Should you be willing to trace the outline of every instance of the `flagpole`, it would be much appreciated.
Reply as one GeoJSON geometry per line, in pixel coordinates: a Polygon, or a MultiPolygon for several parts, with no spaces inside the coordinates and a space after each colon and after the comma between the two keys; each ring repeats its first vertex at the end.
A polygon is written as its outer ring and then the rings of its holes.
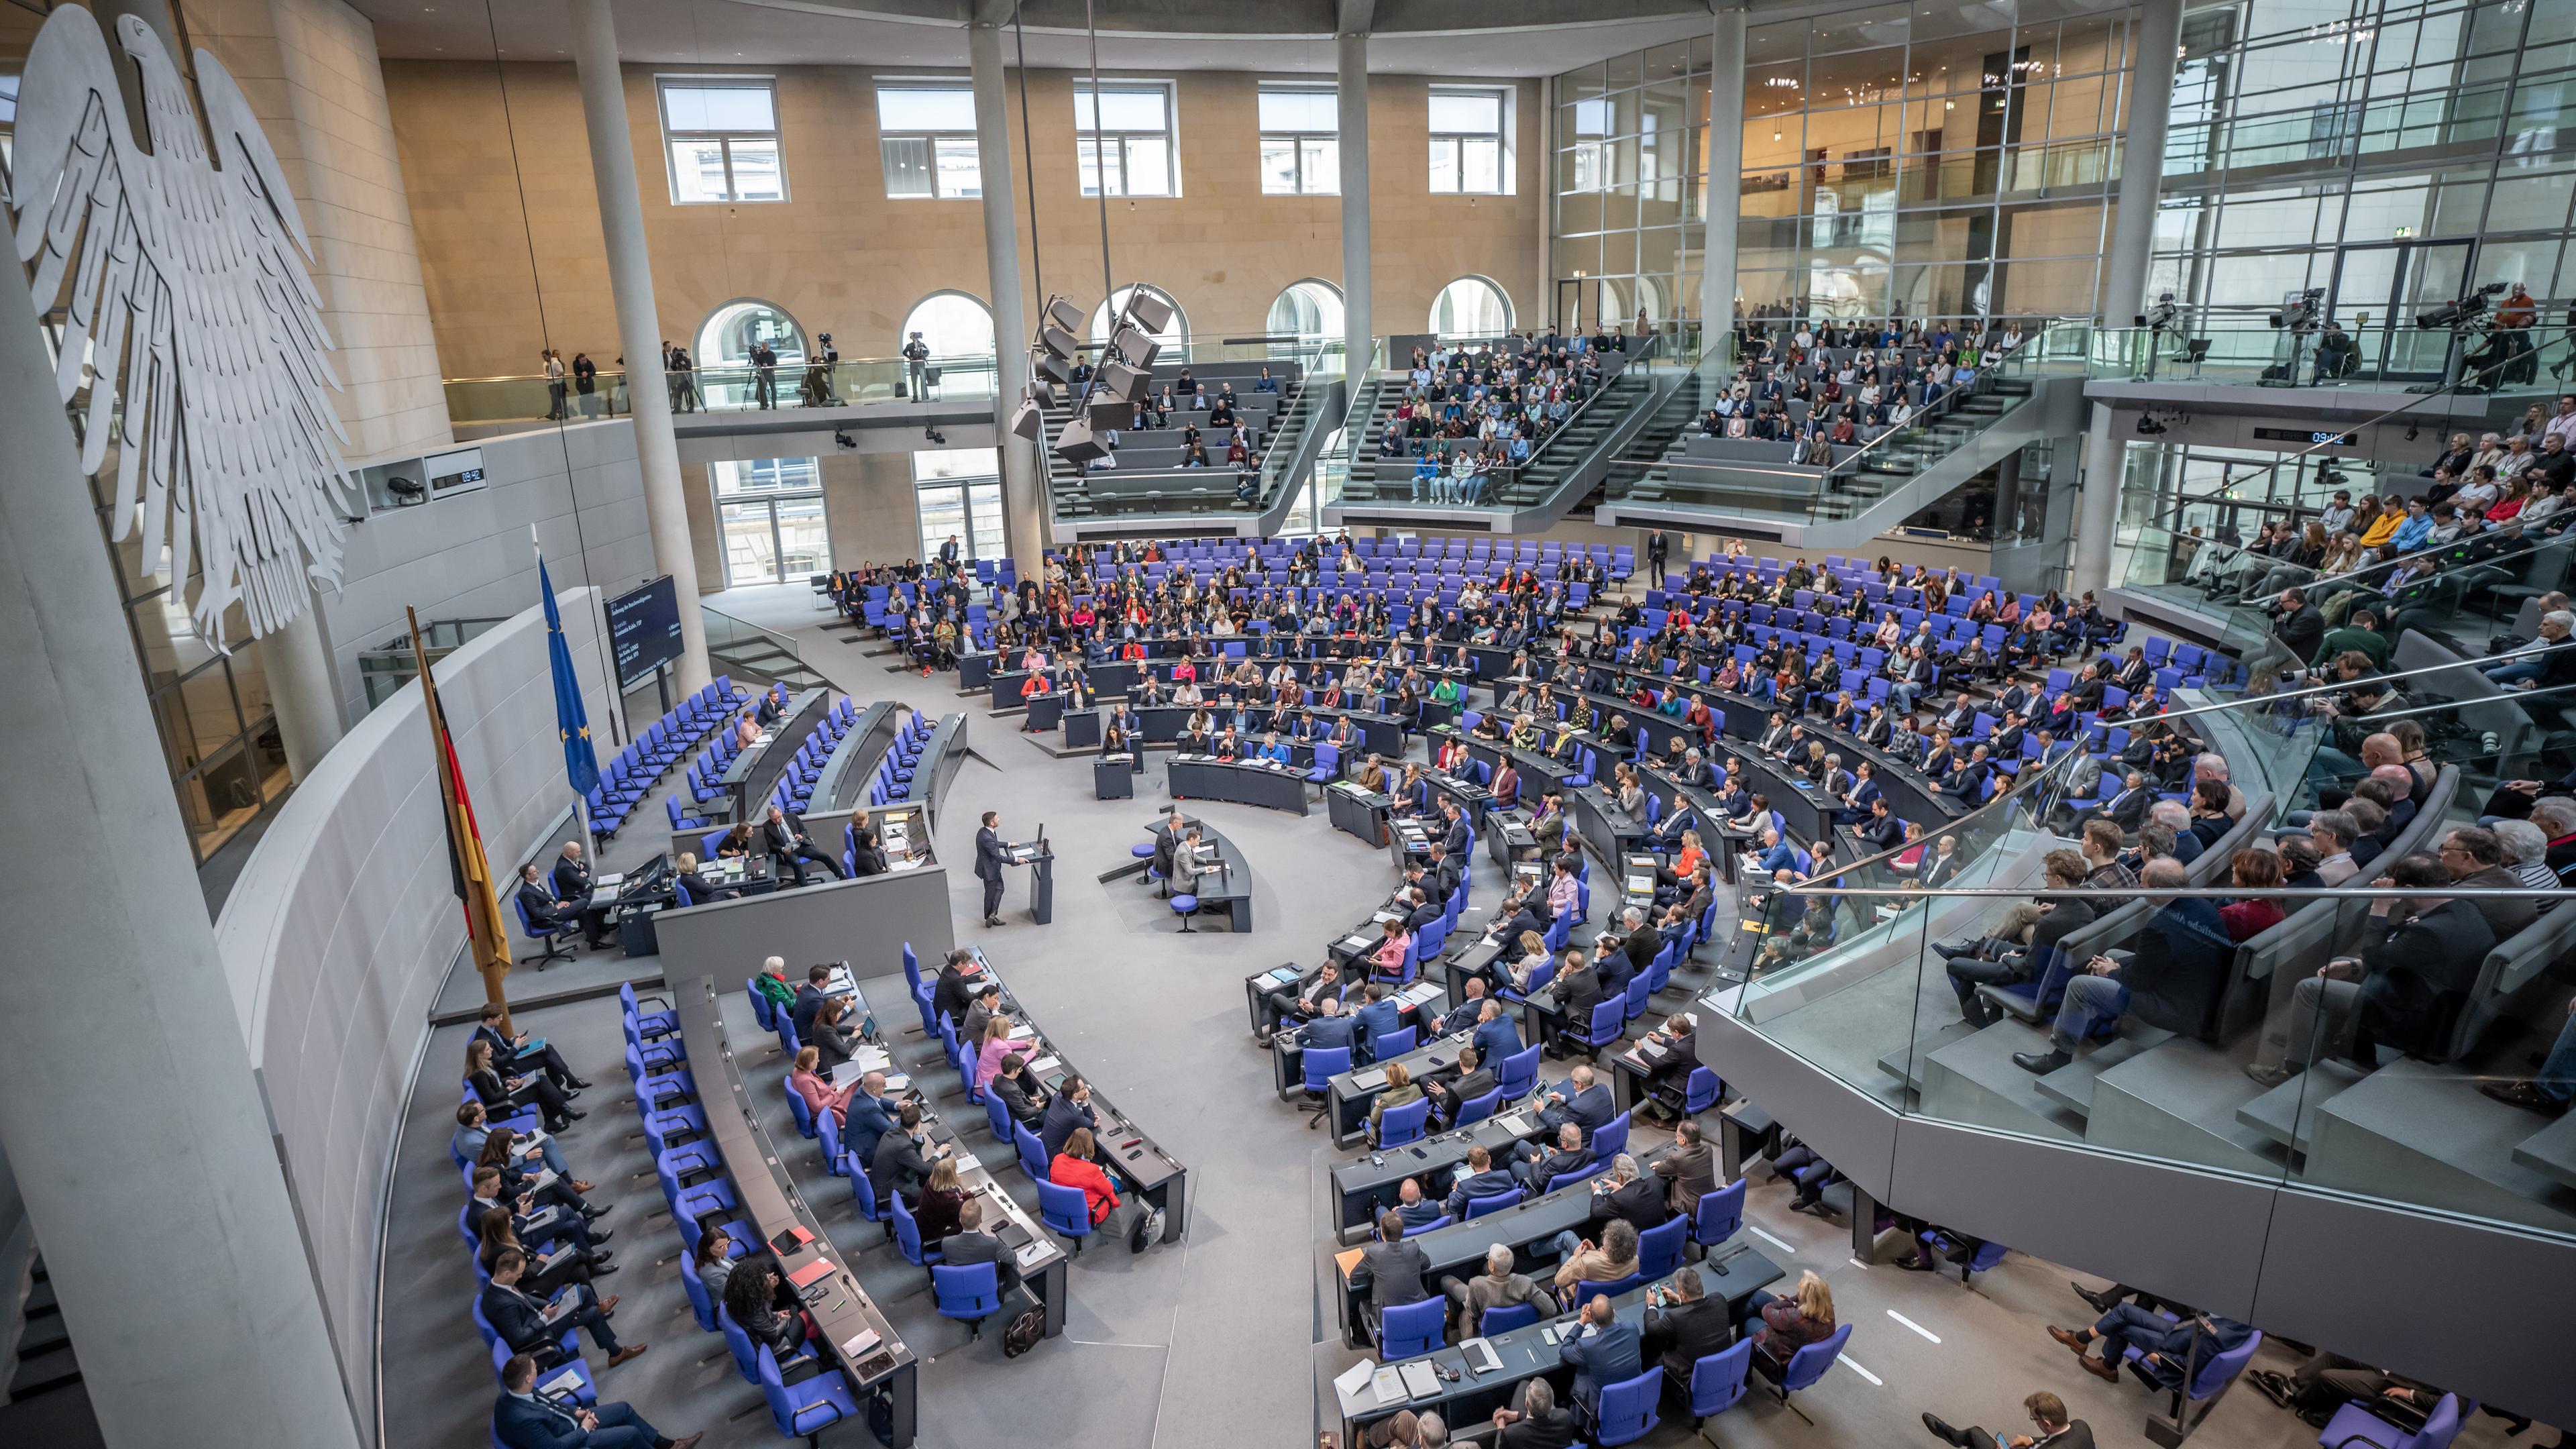
{"type": "Polygon", "coordinates": [[[499,1008],[502,1015],[500,1030],[505,1039],[516,1035],[505,990],[509,961],[505,948],[495,949],[496,943],[482,939],[485,931],[472,902],[462,893],[475,888],[467,878],[463,853],[466,843],[458,831],[468,825],[458,797],[458,783],[451,770],[453,753],[415,608],[406,605],[406,620],[432,742],[450,858],[466,919],[469,949],[485,987],[486,1002],[499,1008]]]}
{"type": "MultiPolygon", "coordinates": [[[[588,817],[586,796],[575,788],[572,812],[583,843],[583,847],[595,871],[600,868],[600,852],[598,839],[588,817]]],[[[551,592],[545,571],[538,526],[532,521],[530,528],[532,549],[537,561],[541,588],[551,592]]],[[[582,562],[587,577],[587,558],[585,553],[582,562]]],[[[619,711],[611,709],[612,716],[619,711]]],[[[569,776],[566,784],[571,787],[569,776]]]]}

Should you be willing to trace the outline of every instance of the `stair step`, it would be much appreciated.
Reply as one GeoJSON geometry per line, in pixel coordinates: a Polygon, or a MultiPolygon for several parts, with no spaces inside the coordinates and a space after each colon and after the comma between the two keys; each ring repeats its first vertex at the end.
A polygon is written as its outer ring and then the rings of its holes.
{"type": "Polygon", "coordinates": [[[20,1400],[70,1387],[81,1382],[82,1376],[72,1349],[67,1344],[41,1354],[21,1355],[17,1373],[10,1382],[8,1393],[11,1400],[20,1400]]]}

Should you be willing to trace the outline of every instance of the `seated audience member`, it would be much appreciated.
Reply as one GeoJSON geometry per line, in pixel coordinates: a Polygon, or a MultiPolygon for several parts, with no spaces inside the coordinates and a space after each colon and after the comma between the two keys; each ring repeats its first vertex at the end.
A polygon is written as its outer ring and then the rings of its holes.
{"type": "Polygon", "coordinates": [[[1514,1150],[1515,1160],[1511,1170],[1525,1188],[1532,1193],[1544,1192],[1552,1178],[1588,1170],[1594,1163],[1594,1155],[1586,1145],[1583,1129],[1573,1122],[1567,1122],[1559,1129],[1553,1150],[1541,1156],[1535,1143],[1521,1143],[1514,1150]]]}
{"type": "Polygon", "coordinates": [[[646,1351],[647,1344],[621,1345],[608,1319],[619,1301],[617,1294],[601,1299],[586,1284],[565,1287],[554,1301],[564,1306],[549,1319],[549,1305],[518,1287],[528,1262],[521,1251],[513,1249],[500,1252],[479,1300],[487,1323],[514,1354],[530,1356],[549,1369],[563,1361],[559,1341],[567,1328],[587,1329],[595,1345],[607,1356],[604,1367],[615,1368],[646,1351]]]}
{"type": "Polygon", "coordinates": [[[1961,1449],[2036,1449],[2043,1444],[2053,1449],[2093,1449],[2095,1441],[2090,1426],[2080,1419],[2071,1419],[2063,1400],[2053,1393],[2042,1391],[2028,1395],[2022,1403],[2035,1429],[2029,1434],[2006,1435],[1975,1426],[1961,1431],[1929,1412],[1922,1414],[1923,1424],[1934,1436],[1961,1449]]]}
{"type": "MultiPolygon", "coordinates": [[[[1979,985],[2008,985],[2031,979],[2036,967],[2066,936],[2098,918],[2093,901],[2079,897],[2017,903],[2005,912],[1994,933],[1960,949],[1936,943],[1933,949],[1947,959],[1949,980],[1960,1004],[1962,1018],[1976,1026],[1993,1025],[2003,1014],[1976,992],[1979,985]]],[[[2053,890],[2082,889],[2088,872],[2085,856],[2075,851],[2055,850],[2043,857],[2044,887],[2053,890]]]]}
{"type": "Polygon", "coordinates": [[[1669,1202],[1674,1213],[1684,1215],[1694,1213],[1700,1197],[1717,1190],[1714,1155],[1696,1119],[1684,1118],[1675,1124],[1675,1142],[1651,1164],[1653,1173],[1668,1182],[1669,1202]]]}
{"type": "Polygon", "coordinates": [[[727,1279],[723,1310],[755,1346],[767,1346],[786,1370],[788,1359],[797,1358],[800,1378],[813,1364],[805,1355],[805,1346],[813,1330],[792,1289],[787,1288],[775,1257],[760,1251],[739,1262],[727,1279]]]}
{"type": "Polygon", "coordinates": [[[1637,1328],[1617,1320],[1608,1297],[1596,1297],[1580,1306],[1580,1325],[1560,1340],[1560,1361],[1576,1370],[1570,1397],[1597,1421],[1600,1396],[1605,1387],[1635,1378],[1641,1370],[1641,1335],[1637,1328]]]}
{"type": "Polygon", "coordinates": [[[1577,1429],[1569,1410],[1558,1407],[1554,1391],[1546,1378],[1532,1378],[1524,1382],[1516,1401],[1517,1407],[1496,1409],[1491,1419],[1497,1429],[1493,1441],[1494,1449],[1566,1449],[1577,1442],[1577,1429]]]}
{"type": "Polygon", "coordinates": [[[566,1093],[540,1072],[507,1076],[496,1070],[491,1042],[479,1039],[469,1042],[466,1059],[466,1083],[486,1110],[498,1114],[515,1115],[527,1105],[537,1105],[546,1131],[560,1135],[571,1123],[588,1115],[572,1109],[566,1093]]]}
{"type": "Polygon", "coordinates": [[[1432,1296],[1424,1277],[1430,1272],[1430,1260],[1420,1246],[1404,1241],[1405,1224],[1400,1213],[1391,1209],[1378,1220],[1378,1239],[1364,1247],[1360,1260],[1350,1269],[1347,1279],[1351,1291],[1370,1294],[1371,1320],[1374,1325],[1386,1308],[1415,1303],[1432,1296]]]}
{"type": "Polygon", "coordinates": [[[918,1205],[935,1163],[953,1159],[955,1146],[933,1142],[924,1122],[924,1112],[919,1103],[907,1101],[898,1110],[894,1124],[879,1139],[870,1168],[872,1182],[878,1189],[896,1194],[918,1214],[918,1205]]]}
{"type": "MultiPolygon", "coordinates": [[[[477,1162],[491,1133],[488,1112],[478,1100],[461,1103],[456,1114],[458,1129],[451,1137],[451,1153],[468,1165],[477,1162]]],[[[513,1147],[523,1168],[532,1159],[569,1180],[570,1170],[561,1152],[560,1139],[552,1134],[542,1134],[537,1139],[519,1138],[513,1147]]],[[[574,1191],[589,1192],[592,1184],[574,1179],[574,1191]]]]}
{"type": "Polygon", "coordinates": [[[502,1390],[491,1417],[491,1433],[502,1449],[695,1449],[705,1435],[697,1432],[676,1440],[663,1435],[624,1401],[603,1401],[588,1409],[572,1402],[558,1402],[535,1392],[540,1370],[535,1356],[520,1352],[504,1363],[501,1376],[502,1390]]]}
{"type": "MultiPolygon", "coordinates": [[[[1707,1298],[1698,1268],[1682,1267],[1667,1284],[1649,1289],[1648,1307],[1643,1319],[1641,1354],[1663,1365],[1671,1383],[1687,1386],[1697,1361],[1732,1346],[1737,1335],[1725,1298],[1707,1298]]],[[[1991,1441],[1976,1449],[1992,1449],[1991,1441]]]]}
{"type": "MultiPolygon", "coordinates": [[[[2220,906],[2219,915],[2231,940],[2241,944],[2284,919],[2284,913],[2277,900],[2257,893],[2220,906]]],[[[2271,850],[2257,847],[2237,850],[2230,859],[2231,883],[2238,888],[2256,892],[2281,886],[2285,871],[2282,857],[2271,850]]]]}
{"type": "MultiPolygon", "coordinates": [[[[2436,854],[2455,885],[2464,890],[2511,890],[2527,888],[2528,883],[2506,863],[2503,840],[2495,832],[2474,826],[2454,828],[2442,837],[2436,854]]],[[[2498,941],[2509,939],[2538,920],[2539,903],[2530,898],[2498,896],[2475,899],[2474,905],[2487,921],[2498,941]]]]}
{"type": "Polygon", "coordinates": [[[1571,1122],[1582,1129],[1585,1141],[1589,1142],[1592,1133],[1616,1115],[1614,1094],[1606,1083],[1599,1082],[1593,1069],[1588,1063],[1577,1063],[1566,1081],[1548,1089],[1538,1099],[1538,1119],[1543,1126],[1553,1130],[1571,1122]]]}
{"type": "Polygon", "coordinates": [[[992,1084],[1013,1122],[1018,1126],[1035,1132],[1042,1123],[1046,1110],[1052,1099],[1041,1078],[1030,1068],[1028,1058],[1014,1054],[992,1084]]]}
{"type": "Polygon", "coordinates": [[[505,1036],[501,1029],[506,1019],[506,1009],[497,1003],[488,1003],[480,1009],[478,1025],[471,1040],[488,1042],[492,1046],[495,1064],[514,1070],[525,1067],[539,1070],[556,1086],[567,1091],[577,1091],[594,1085],[573,1075],[557,1048],[550,1041],[534,1038],[527,1031],[505,1036]]]}
{"type": "Polygon", "coordinates": [[[2472,985],[2485,955],[2499,938],[2473,902],[2442,893],[2456,882],[2440,860],[2418,853],[2399,859],[2373,885],[2421,893],[2373,899],[2363,928],[2361,957],[2338,957],[2294,988],[2292,1006],[2270,1038],[2284,1050],[2277,1065],[2251,1064],[2246,1073],[2267,1086],[2283,1082],[2352,1033],[2346,1054],[2365,1071],[2377,1069],[2379,1043],[2410,1052],[2426,1050],[2450,1020],[2449,1001],[2472,985]]]}
{"type": "Polygon", "coordinates": [[[1509,1170],[1495,1166],[1489,1149],[1482,1144],[1474,1144],[1469,1151],[1467,1161],[1457,1172],[1450,1195],[1444,1200],[1443,1207],[1453,1217],[1465,1220],[1472,1199],[1520,1190],[1521,1184],[1509,1170]]]}
{"type": "MultiPolygon", "coordinates": [[[[2169,897],[2133,939],[2131,952],[2094,957],[2068,985],[2051,1031],[2049,1051],[2014,1053],[2015,1064],[2042,1075],[2072,1062],[2075,1048],[2103,1021],[2128,1017],[2177,1034],[2198,1034],[2222,986],[2234,947],[2216,910],[2205,897],[2169,897]]],[[[2188,889],[2189,875],[2180,862],[2161,858],[2150,862],[2141,877],[2145,887],[2157,889],[2188,889]]]]}
{"type": "Polygon", "coordinates": [[[1006,1299],[1022,1282],[1016,1255],[1000,1238],[983,1229],[983,1205],[981,1197],[969,1196],[958,1206],[956,1231],[942,1241],[942,1261],[949,1266],[965,1266],[988,1262],[995,1264],[999,1294],[1006,1299]]]}
{"type": "Polygon", "coordinates": [[[794,1060],[789,1078],[790,1086],[804,1102],[809,1113],[818,1116],[827,1110],[833,1114],[837,1125],[847,1127],[850,1098],[861,1089],[861,1081],[854,1081],[836,1088],[820,1073],[820,1048],[809,1045],[800,1049],[794,1060]]]}
{"type": "MultiPolygon", "coordinates": [[[[1076,1128],[1050,1163],[1049,1179],[1058,1186],[1078,1186],[1084,1191],[1094,1229],[1112,1238],[1127,1236],[1132,1250],[1146,1245],[1134,1219],[1125,1227],[1112,1225],[1124,1205],[1113,1178],[1095,1161],[1097,1148],[1091,1128],[1076,1128]]],[[[1136,1209],[1140,1218],[1153,1210],[1139,1202],[1136,1209]]]]}
{"type": "Polygon", "coordinates": [[[1484,1313],[1492,1309],[1512,1307],[1524,1303],[1534,1306],[1543,1318],[1557,1313],[1557,1300],[1546,1287],[1516,1270],[1516,1255],[1510,1246],[1496,1243],[1487,1250],[1484,1273],[1465,1282],[1455,1275],[1442,1275],[1440,1290],[1457,1308],[1454,1338],[1459,1341],[1475,1336],[1484,1313]]]}
{"type": "Polygon", "coordinates": [[[1389,1109],[1406,1105],[1423,1099],[1426,1095],[1422,1088],[1413,1081],[1410,1071],[1400,1062],[1390,1062],[1385,1069],[1386,1083],[1371,1105],[1368,1121],[1368,1138],[1372,1145],[1376,1145],[1384,1115],[1389,1109]]]}
{"type": "Polygon", "coordinates": [[[1454,1125],[1464,1105],[1494,1092],[1498,1085],[1494,1071],[1484,1066],[1481,1054],[1472,1045],[1460,1048],[1456,1063],[1457,1077],[1447,1081],[1433,1078],[1420,1083],[1432,1102],[1431,1117],[1434,1130],[1444,1130],[1454,1125]]]}
{"type": "Polygon", "coordinates": [[[2240,1345],[2254,1330],[2247,1324],[2202,1313],[2177,1322],[2135,1304],[2118,1303],[2090,1328],[2066,1329],[2051,1324],[2048,1335],[2074,1352],[2087,1372],[2108,1382],[2121,1382],[2119,1367],[2129,1347],[2141,1350],[2140,1365],[2160,1383],[2169,1386],[2180,1383],[2188,1365],[2205,1362],[2240,1345]],[[2098,1341],[2103,1351],[2098,1357],[2087,1351],[2098,1341]]]}
{"type": "Polygon", "coordinates": [[[1753,1361],[1770,1377],[1777,1380],[1799,1348],[1830,1336],[1837,1328],[1831,1289],[1816,1273],[1804,1270],[1791,1296],[1784,1298],[1763,1290],[1753,1293],[1739,1317],[1740,1327],[1754,1342],[1753,1361]]]}

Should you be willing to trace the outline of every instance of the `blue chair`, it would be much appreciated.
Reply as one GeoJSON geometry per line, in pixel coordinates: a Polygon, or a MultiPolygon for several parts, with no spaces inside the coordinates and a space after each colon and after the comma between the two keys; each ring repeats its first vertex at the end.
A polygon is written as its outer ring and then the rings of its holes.
{"type": "Polygon", "coordinates": [[[696,1319],[704,1331],[716,1331],[715,1306],[694,1264],[695,1254],[693,1244],[692,1250],[683,1252],[679,1258],[681,1274],[685,1291],[696,1319]]]}
{"type": "Polygon", "coordinates": [[[1444,1214],[1438,1218],[1419,1225],[1405,1229],[1402,1236],[1408,1238],[1426,1233],[1452,1225],[1454,1220],[1452,1216],[1444,1214]]]}
{"type": "Polygon", "coordinates": [[[1724,1188],[1703,1194],[1697,1201],[1690,1219],[1692,1241],[1706,1250],[1712,1249],[1738,1233],[1743,1226],[1743,1210],[1747,1187],[1747,1180],[1740,1179],[1724,1188]]]}
{"type": "Polygon", "coordinates": [[[1540,1045],[1535,1044],[1504,1058],[1497,1070],[1498,1088],[1506,1101],[1516,1101],[1528,1094],[1536,1084],[1542,1049],[1540,1045]]]}
{"type": "Polygon", "coordinates": [[[929,1267],[940,1262],[943,1252],[935,1245],[926,1247],[921,1239],[916,1220],[897,1192],[890,1196],[894,1237],[906,1260],[916,1267],[929,1267]]]}
{"type": "Polygon", "coordinates": [[[1693,1068],[1686,1083],[1683,1113],[1687,1116],[1696,1116],[1714,1106],[1722,1093],[1722,1081],[1712,1069],[1702,1066],[1693,1068]]]}
{"type": "Polygon", "coordinates": [[[842,1173],[850,1182],[854,1200],[863,1219],[884,1224],[889,1237],[893,1229],[885,1205],[885,1199],[874,1186],[859,1154],[853,1149],[843,1154],[842,1173]]]}
{"type": "Polygon", "coordinates": [[[1665,1377],[1660,1363],[1634,1378],[1601,1387],[1595,1412],[1592,1443],[1600,1449],[1631,1443],[1642,1438],[1659,1424],[1657,1407],[1665,1377]]]}
{"type": "Polygon", "coordinates": [[[986,1093],[984,1099],[989,1131],[994,1140],[1006,1142],[1011,1140],[1014,1123],[999,1093],[995,1091],[986,1093]]]}
{"type": "Polygon", "coordinates": [[[2467,1416],[2475,1412],[2474,1400],[2465,1407],[2456,1394],[2444,1393],[2420,1430],[2411,1435],[2379,1418],[2361,1400],[2343,1404],[2317,1438],[2321,1449],[2348,1449],[2357,1445],[2365,1449],[2447,1449],[2467,1416]]]}
{"type": "Polygon", "coordinates": [[[1839,1356],[1850,1337],[1853,1325],[1844,1322],[1826,1339],[1800,1347],[1779,1374],[1775,1387],[1781,1401],[1812,1425],[1813,1421],[1789,1399],[1792,1393],[1811,1386],[1821,1378],[1839,1356]]]}
{"type": "Polygon", "coordinates": [[[1379,1034],[1371,1039],[1371,1060],[1375,1062],[1387,1062],[1413,1051],[1419,1043],[1419,1029],[1414,1027],[1404,1027],[1395,1031],[1379,1034]]]}
{"type": "Polygon", "coordinates": [[[784,1384],[776,1358],[766,1343],[757,1348],[757,1378],[778,1432],[787,1437],[804,1437],[809,1449],[819,1449],[819,1432],[833,1423],[861,1416],[842,1371],[829,1368],[794,1386],[784,1384]]]}
{"type": "Polygon", "coordinates": [[[827,1111],[816,1117],[817,1137],[822,1147],[827,1174],[838,1176],[842,1170],[842,1159],[845,1151],[836,1115],[827,1111]]]}
{"type": "Polygon", "coordinates": [[[646,1014],[641,1011],[639,999],[631,984],[621,985],[619,994],[624,1013],[632,1034],[646,1042],[678,1034],[679,1028],[674,1010],[646,1014]]]}
{"type": "Polygon", "coordinates": [[[1576,1036],[1574,1041],[1587,1048],[1596,1058],[1600,1048],[1623,1039],[1626,1020],[1626,997],[1622,995],[1598,1003],[1593,1010],[1588,1032],[1576,1036]]]}
{"type": "Polygon", "coordinates": [[[1181,920],[1181,934],[1196,934],[1192,922],[1200,904],[1195,894],[1179,894],[1169,897],[1169,907],[1181,920]]]}
{"type": "Polygon", "coordinates": [[[1085,1192],[1078,1186],[1057,1185],[1042,1178],[1036,1182],[1040,1221],[1047,1229],[1072,1240],[1076,1256],[1082,1251],[1084,1241],[1094,1229],[1085,1192]]]}
{"type": "MultiPolygon", "coordinates": [[[[2188,1384],[2171,1390],[2171,1419],[2186,1432],[2204,1418],[2245,1367],[2262,1342],[2263,1334],[2257,1329],[2234,1349],[2217,1355],[2200,1365],[2188,1384]],[[2201,1406],[2185,1423],[2187,1404],[2201,1406]]],[[[2167,1388],[2161,1379],[2149,1374],[2140,1361],[2141,1355],[2132,1347],[2125,1356],[2125,1362],[2154,1388],[2167,1388]]]]}
{"type": "Polygon", "coordinates": [[[1645,1281],[1657,1280],[1675,1271],[1680,1265],[1690,1219],[1676,1215],[1657,1227],[1639,1233],[1638,1272],[1645,1281]]]}
{"type": "Polygon", "coordinates": [[[808,1139],[816,1139],[818,1133],[812,1112],[789,1078],[782,1077],[782,1084],[797,1128],[801,1135],[808,1139]]]}
{"type": "Polygon", "coordinates": [[[1630,1132],[1630,1113],[1624,1111],[1595,1130],[1590,1138],[1589,1145],[1597,1161],[1605,1164],[1627,1148],[1630,1132]]]}
{"type": "Polygon", "coordinates": [[[970,1336],[980,1338],[981,1323],[1001,1310],[997,1265],[989,1261],[967,1265],[940,1265],[932,1267],[931,1273],[937,1313],[941,1316],[969,1322],[970,1336]]]}
{"type": "Polygon", "coordinates": [[[1576,1171],[1552,1176],[1543,1191],[1551,1193],[1572,1185],[1589,1182],[1597,1173],[1592,1167],[1576,1171]]]}
{"type": "Polygon", "coordinates": [[[1695,1360],[1688,1386],[1689,1408],[1695,1432],[1705,1418],[1725,1411],[1741,1399],[1745,1390],[1753,1341],[1747,1336],[1724,1351],[1695,1360]]]}
{"type": "Polygon", "coordinates": [[[1445,1345],[1448,1302],[1446,1296],[1434,1296],[1410,1304],[1389,1306],[1382,1311],[1380,1330],[1380,1357],[1384,1362],[1427,1354],[1445,1345]]]}
{"type": "Polygon", "coordinates": [[[746,990],[751,999],[755,1019],[764,1031],[773,1032],[777,1031],[777,1021],[774,1004],[758,990],[755,977],[746,979],[746,990]]]}
{"type": "Polygon", "coordinates": [[[1573,1286],[1571,1304],[1575,1308],[1588,1303],[1595,1297],[1605,1296],[1614,1298],[1641,1286],[1646,1279],[1642,1272],[1633,1272],[1617,1279],[1602,1281],[1581,1280],[1573,1286]]]}
{"type": "Polygon", "coordinates": [[[1303,1089],[1311,1101],[1306,1109],[1311,1115],[1310,1128],[1319,1125],[1330,1104],[1330,1079],[1350,1070],[1352,1055],[1351,1048],[1308,1048],[1302,1052],[1303,1089]]]}
{"type": "Polygon", "coordinates": [[[1477,1329],[1479,1336],[1490,1338],[1538,1322],[1539,1310],[1535,1304],[1525,1302],[1505,1307],[1488,1308],[1480,1317],[1477,1329]]]}
{"type": "Polygon", "coordinates": [[[1496,1194],[1469,1198],[1465,1216],[1468,1221],[1516,1206],[1525,1199],[1524,1189],[1515,1187],[1496,1194]]]}
{"type": "Polygon", "coordinates": [[[580,922],[576,920],[541,928],[534,924],[528,914],[525,902],[513,892],[512,903],[519,922],[523,939],[537,944],[541,953],[534,959],[535,968],[542,972],[552,961],[572,959],[571,951],[559,947],[558,942],[580,930],[580,922]]]}
{"type": "Polygon", "coordinates": [[[1425,1130],[1431,1103],[1427,1097],[1385,1110],[1381,1115],[1378,1127],[1378,1147],[1385,1148],[1400,1146],[1421,1140],[1426,1134],[1425,1130]]]}
{"type": "Polygon", "coordinates": [[[1453,1126],[1462,1127],[1487,1119],[1499,1110],[1505,1094],[1499,1085],[1495,1090],[1461,1103],[1458,1116],[1453,1126]]]}
{"type": "Polygon", "coordinates": [[[1041,1138],[1025,1127],[1014,1123],[1012,1137],[1021,1170],[1034,1182],[1042,1184],[1048,1180],[1049,1164],[1041,1138]]]}

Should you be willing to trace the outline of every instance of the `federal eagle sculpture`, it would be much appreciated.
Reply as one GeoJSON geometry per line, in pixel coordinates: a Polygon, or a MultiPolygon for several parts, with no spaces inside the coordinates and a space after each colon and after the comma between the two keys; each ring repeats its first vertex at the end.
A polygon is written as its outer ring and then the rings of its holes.
{"type": "Polygon", "coordinates": [[[100,473],[112,434],[119,447],[110,497],[113,539],[124,541],[139,525],[142,567],[168,570],[183,589],[193,551],[203,579],[190,608],[198,636],[223,649],[227,609],[239,601],[252,637],[277,631],[308,607],[311,587],[337,587],[344,504],[362,508],[339,451],[346,438],[327,393],[336,388],[319,296],[303,265],[313,250],[276,156],[241,90],[210,52],[194,51],[203,132],[183,80],[157,33],[131,14],[115,19],[117,41],[140,70],[149,147],[138,144],[104,35],[89,9],[62,5],[42,24],[24,65],[5,202],[38,313],[65,315],[56,378],[61,401],[70,405],[89,370],[81,464],[85,475],[100,473]]]}

